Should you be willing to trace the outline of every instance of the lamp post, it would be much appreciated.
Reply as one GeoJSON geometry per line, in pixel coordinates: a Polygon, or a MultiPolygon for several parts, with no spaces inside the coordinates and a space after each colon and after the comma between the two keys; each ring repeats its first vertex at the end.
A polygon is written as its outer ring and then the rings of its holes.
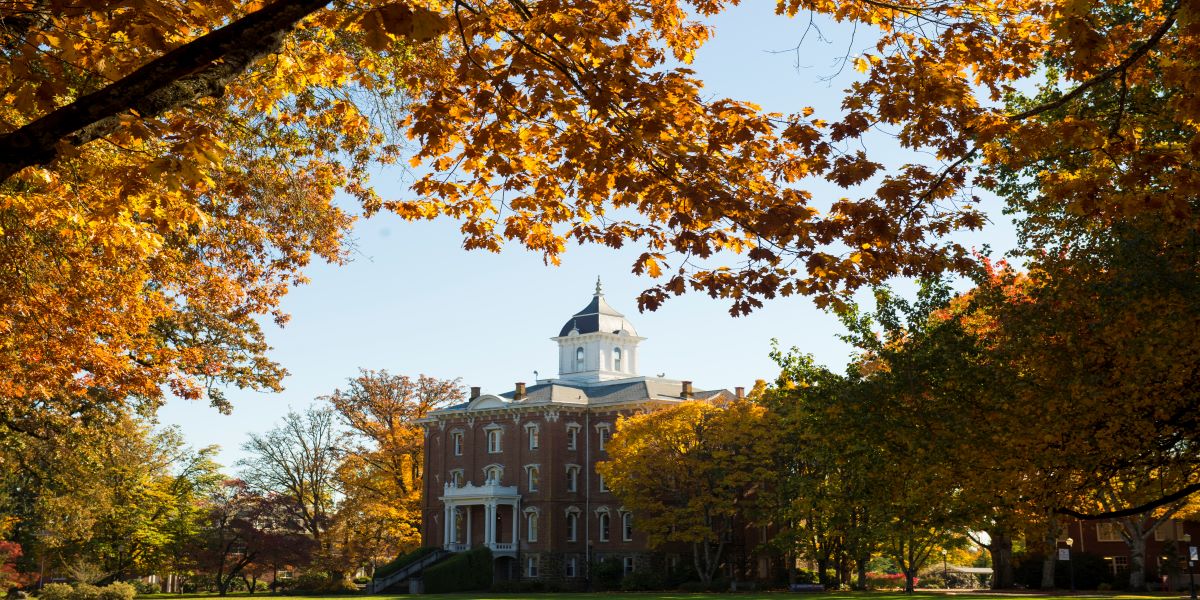
{"type": "Polygon", "coordinates": [[[1184,534],[1183,537],[1187,554],[1186,558],[1187,560],[1189,575],[1189,584],[1191,600],[1197,600],[1197,594],[1194,576],[1194,569],[1195,561],[1193,557],[1196,553],[1196,548],[1190,545],[1191,539],[1190,534],[1184,534]]]}
{"type": "Polygon", "coordinates": [[[1073,566],[1073,544],[1074,540],[1069,536],[1065,541],[1068,548],[1068,562],[1070,581],[1070,585],[1071,593],[1075,593],[1076,589],[1073,566]]]}

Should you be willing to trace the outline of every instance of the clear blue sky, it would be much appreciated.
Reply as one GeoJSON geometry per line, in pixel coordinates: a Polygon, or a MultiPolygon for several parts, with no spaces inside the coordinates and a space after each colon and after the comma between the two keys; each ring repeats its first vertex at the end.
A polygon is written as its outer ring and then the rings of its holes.
{"type": "MultiPolygon", "coordinates": [[[[221,445],[221,461],[232,469],[248,432],[260,432],[272,427],[289,408],[300,409],[344,384],[359,368],[388,369],[391,373],[456,378],[491,392],[508,391],[515,381],[533,382],[535,369],[543,378],[556,375],[557,349],[549,338],[590,299],[596,276],[603,278],[606,299],[627,315],[644,338],[639,355],[641,373],[693,380],[700,389],[751,386],[757,378],[771,379],[777,371],[767,356],[771,337],[815,355],[819,362],[841,370],[850,350],[835,337],[840,330],[835,318],[815,308],[807,298],[777,299],[748,317],[730,318],[727,303],[692,293],[670,301],[655,313],[637,314],[635,296],[652,282],[629,273],[639,249],[571,248],[560,267],[544,267],[539,257],[514,247],[499,255],[463,251],[456,222],[408,223],[384,214],[356,224],[354,261],[343,267],[313,265],[310,284],[292,291],[283,304],[293,319],[284,329],[266,325],[273,358],[290,371],[282,394],[266,394],[229,390],[235,413],[225,417],[201,402],[171,401],[158,413],[161,425],[178,425],[193,446],[221,445]]],[[[717,36],[699,52],[694,66],[712,97],[754,101],[770,111],[793,112],[810,105],[821,115],[835,116],[842,89],[852,81],[852,68],[827,82],[838,70],[834,61],[851,47],[849,29],[824,22],[821,29],[828,43],[810,33],[799,53],[787,51],[800,43],[808,17],[790,20],[773,15],[774,2],[748,2],[712,21],[717,36]]],[[[986,242],[1001,250],[1013,247],[1012,226],[993,209],[995,222],[983,233],[960,237],[975,246],[986,242]]],[[[384,188],[398,197],[404,192],[396,176],[382,175],[376,180],[396,182],[384,188]]],[[[864,48],[869,42],[861,31],[853,49],[864,48]]]]}

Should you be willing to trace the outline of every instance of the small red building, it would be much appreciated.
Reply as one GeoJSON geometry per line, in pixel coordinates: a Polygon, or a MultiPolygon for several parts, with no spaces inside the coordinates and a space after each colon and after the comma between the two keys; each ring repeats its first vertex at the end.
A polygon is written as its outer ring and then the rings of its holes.
{"type": "Polygon", "coordinates": [[[611,558],[619,559],[626,573],[679,560],[673,555],[650,552],[637,526],[637,515],[625,510],[594,469],[596,463],[606,459],[605,446],[621,416],[690,399],[733,398],[727,390],[703,391],[693,389],[691,382],[638,375],[637,363],[640,338],[631,323],[605,301],[598,284],[590,303],[566,322],[554,340],[559,346],[559,377],[541,380],[530,386],[518,382],[511,391],[488,395],[473,387],[469,402],[433,412],[425,420],[425,456],[423,544],[457,552],[482,545],[492,548],[498,579],[533,579],[580,585],[588,575],[588,564],[611,558]]]}

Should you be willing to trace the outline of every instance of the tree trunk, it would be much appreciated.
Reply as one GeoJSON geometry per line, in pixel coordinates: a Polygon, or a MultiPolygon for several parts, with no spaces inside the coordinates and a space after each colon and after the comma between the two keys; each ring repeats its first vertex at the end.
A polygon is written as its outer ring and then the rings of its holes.
{"type": "Polygon", "coordinates": [[[987,546],[991,558],[993,573],[991,589],[1009,589],[1014,587],[1014,572],[1012,558],[1012,551],[1013,541],[1011,532],[1004,528],[998,527],[988,532],[992,542],[987,546]]]}
{"type": "Polygon", "coordinates": [[[1058,525],[1056,521],[1052,521],[1048,527],[1044,541],[1045,557],[1043,561],[1043,568],[1040,589],[1045,590],[1050,590],[1056,588],[1055,577],[1055,571],[1057,560],[1057,537],[1058,525]]]}
{"type": "Polygon", "coordinates": [[[1146,537],[1142,535],[1135,535],[1129,537],[1126,541],[1130,551],[1129,570],[1129,584],[1128,591],[1135,592],[1141,592],[1147,590],[1146,581],[1145,556],[1146,550],[1146,537]]]}
{"type": "Polygon", "coordinates": [[[863,591],[867,589],[867,569],[870,558],[868,554],[866,557],[860,556],[856,559],[857,578],[856,589],[860,591],[863,591]]]}
{"type": "Polygon", "coordinates": [[[915,583],[914,580],[916,575],[915,571],[911,569],[904,569],[905,582],[905,586],[904,590],[905,594],[914,594],[915,583]]]}

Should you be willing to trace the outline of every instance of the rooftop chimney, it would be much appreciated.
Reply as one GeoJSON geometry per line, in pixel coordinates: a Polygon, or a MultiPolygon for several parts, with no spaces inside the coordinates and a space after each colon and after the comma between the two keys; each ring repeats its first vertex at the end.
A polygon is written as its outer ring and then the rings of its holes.
{"type": "Polygon", "coordinates": [[[526,384],[523,382],[516,382],[515,385],[514,401],[520,401],[526,399],[526,384]]]}
{"type": "Polygon", "coordinates": [[[477,398],[481,395],[481,387],[477,386],[472,386],[470,389],[470,399],[473,400],[477,398]]]}
{"type": "Polygon", "coordinates": [[[692,382],[690,381],[682,381],[682,388],[681,397],[684,399],[690,399],[693,397],[692,382]]]}
{"type": "Polygon", "coordinates": [[[744,387],[735,387],[735,395],[738,400],[742,400],[745,396],[745,392],[744,387]]]}

